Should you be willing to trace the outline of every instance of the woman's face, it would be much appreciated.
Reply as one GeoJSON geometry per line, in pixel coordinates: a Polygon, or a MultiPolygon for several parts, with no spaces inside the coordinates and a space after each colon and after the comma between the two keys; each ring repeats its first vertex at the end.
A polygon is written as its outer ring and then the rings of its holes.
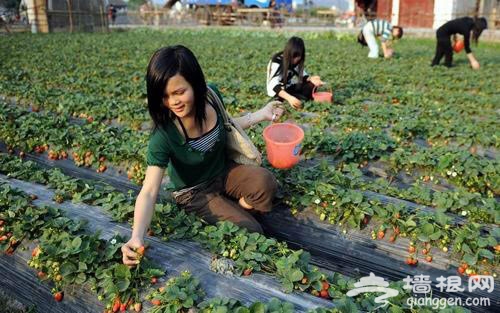
{"type": "Polygon", "coordinates": [[[293,56],[292,62],[294,66],[298,65],[300,62],[302,58],[302,56],[295,56],[294,58],[293,56]]]}
{"type": "Polygon", "coordinates": [[[195,112],[194,107],[194,92],[192,86],[180,74],[176,74],[176,75],[170,78],[165,89],[163,101],[165,106],[174,113],[177,117],[182,118],[194,116],[195,112]]]}

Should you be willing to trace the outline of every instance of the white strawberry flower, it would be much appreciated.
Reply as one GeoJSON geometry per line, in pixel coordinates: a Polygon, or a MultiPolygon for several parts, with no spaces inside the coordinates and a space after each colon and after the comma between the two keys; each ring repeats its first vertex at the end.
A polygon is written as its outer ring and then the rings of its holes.
{"type": "Polygon", "coordinates": [[[453,172],[452,175],[452,177],[456,177],[457,176],[457,172],[453,172]]]}
{"type": "Polygon", "coordinates": [[[314,199],[314,203],[316,204],[320,204],[321,201],[318,197],[315,201],[314,199]]]}
{"type": "Polygon", "coordinates": [[[114,245],[118,242],[117,241],[116,239],[112,239],[110,243],[113,245],[114,245]]]}
{"type": "Polygon", "coordinates": [[[462,216],[465,216],[469,213],[467,211],[463,210],[461,213],[462,216]]]}
{"type": "Polygon", "coordinates": [[[451,175],[452,173],[452,172],[448,170],[446,173],[448,174],[446,175],[451,175]]]}

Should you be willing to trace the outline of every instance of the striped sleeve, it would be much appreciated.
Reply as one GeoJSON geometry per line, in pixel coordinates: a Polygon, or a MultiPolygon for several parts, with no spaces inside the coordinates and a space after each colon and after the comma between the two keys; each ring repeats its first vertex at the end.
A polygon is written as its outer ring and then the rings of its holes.
{"type": "Polygon", "coordinates": [[[281,80],[281,75],[280,70],[281,64],[274,62],[271,60],[268,65],[267,70],[267,82],[266,80],[267,92],[268,96],[273,97],[279,93],[280,91],[284,89],[284,86],[281,80]]]}
{"type": "Polygon", "coordinates": [[[388,22],[384,20],[382,20],[378,22],[382,22],[380,26],[380,33],[377,34],[382,36],[381,37],[382,42],[384,42],[391,39],[392,27],[392,25],[388,22]]]}

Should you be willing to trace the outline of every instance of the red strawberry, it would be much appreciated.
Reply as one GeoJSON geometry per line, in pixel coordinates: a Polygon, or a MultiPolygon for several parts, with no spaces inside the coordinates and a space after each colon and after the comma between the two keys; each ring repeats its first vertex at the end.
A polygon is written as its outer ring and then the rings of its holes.
{"type": "Polygon", "coordinates": [[[115,297],[114,303],[112,309],[112,311],[116,313],[120,309],[120,305],[121,305],[119,297],[117,297],[116,299],[115,297]]]}
{"type": "Polygon", "coordinates": [[[385,235],[385,232],[381,230],[381,232],[380,230],[377,234],[378,239],[383,239],[385,235]]]}
{"type": "Polygon", "coordinates": [[[40,279],[44,279],[46,278],[46,274],[42,271],[39,271],[37,274],[37,275],[40,279]]]}
{"type": "Polygon", "coordinates": [[[320,293],[320,297],[326,299],[330,298],[329,297],[329,294],[327,290],[322,290],[320,293]]]}
{"type": "Polygon", "coordinates": [[[426,257],[426,261],[428,262],[432,262],[433,259],[432,256],[428,255],[426,257]]]}
{"type": "Polygon", "coordinates": [[[60,302],[63,300],[63,293],[61,292],[56,292],[58,293],[54,294],[54,297],[55,301],[60,302]]]}
{"type": "Polygon", "coordinates": [[[157,282],[157,278],[156,277],[152,277],[151,280],[151,284],[156,284],[157,282]]]}
{"type": "Polygon", "coordinates": [[[252,269],[250,268],[248,268],[244,270],[243,275],[246,276],[250,276],[252,273],[252,269]]]}
{"type": "Polygon", "coordinates": [[[328,282],[327,281],[323,281],[322,284],[322,289],[324,290],[328,290],[330,286],[328,282]]]}
{"type": "Polygon", "coordinates": [[[144,246],[140,246],[142,247],[137,248],[137,253],[141,255],[144,255],[145,251],[145,247],[144,246]]]}
{"type": "Polygon", "coordinates": [[[0,242],[7,240],[9,238],[5,235],[1,236],[0,237],[0,242]]]}
{"type": "Polygon", "coordinates": [[[413,246],[411,246],[408,248],[408,252],[410,253],[414,253],[416,250],[417,249],[413,246]]]}
{"type": "Polygon", "coordinates": [[[394,242],[396,239],[396,238],[394,235],[390,237],[389,240],[390,242],[394,242]]]}
{"type": "Polygon", "coordinates": [[[151,300],[151,303],[155,306],[159,306],[161,305],[161,301],[158,299],[155,299],[151,300]]]}
{"type": "Polygon", "coordinates": [[[120,306],[120,312],[125,312],[127,308],[127,307],[126,303],[122,303],[120,306]]]}
{"type": "Polygon", "coordinates": [[[464,274],[465,270],[463,267],[459,267],[458,270],[458,271],[460,274],[464,274]]]}
{"type": "Polygon", "coordinates": [[[429,252],[429,250],[427,249],[423,249],[422,252],[422,254],[427,255],[429,252]]]}

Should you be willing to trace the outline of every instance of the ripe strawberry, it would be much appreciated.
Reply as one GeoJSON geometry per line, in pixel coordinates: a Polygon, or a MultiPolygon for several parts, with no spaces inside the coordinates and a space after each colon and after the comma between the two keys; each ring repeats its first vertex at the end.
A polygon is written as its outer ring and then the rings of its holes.
{"type": "Polygon", "coordinates": [[[418,260],[417,259],[413,259],[413,261],[411,265],[417,265],[418,264],[418,260]]]}
{"type": "Polygon", "coordinates": [[[326,299],[330,298],[329,297],[329,294],[327,290],[322,290],[320,293],[320,297],[326,299]]]}
{"type": "Polygon", "coordinates": [[[385,235],[385,232],[381,230],[377,233],[378,240],[379,239],[383,239],[385,235]]]}
{"type": "Polygon", "coordinates": [[[422,254],[427,255],[429,252],[429,250],[427,249],[423,249],[422,252],[422,254]]]}
{"type": "Polygon", "coordinates": [[[427,255],[425,259],[426,259],[427,262],[432,262],[433,258],[432,256],[428,255],[427,255]]]}
{"type": "Polygon", "coordinates": [[[38,246],[34,248],[32,252],[32,257],[34,257],[38,256],[40,251],[38,246]]]}
{"type": "Polygon", "coordinates": [[[39,271],[37,274],[38,278],[43,280],[44,279],[46,278],[46,273],[42,272],[44,271],[39,271]]]}
{"type": "Polygon", "coordinates": [[[496,252],[500,252],[500,244],[497,244],[494,248],[496,252]]]}
{"type": "Polygon", "coordinates": [[[466,263],[464,263],[460,266],[466,270],[468,269],[468,264],[466,263]]]}
{"type": "Polygon", "coordinates": [[[324,290],[328,290],[330,286],[328,282],[327,281],[323,281],[322,284],[322,289],[324,290]]]}
{"type": "Polygon", "coordinates": [[[63,300],[63,292],[56,292],[58,293],[54,294],[54,297],[55,301],[60,302],[63,300]]]}
{"type": "Polygon", "coordinates": [[[125,312],[127,308],[127,307],[126,303],[122,303],[120,306],[120,312],[125,312]]]}
{"type": "Polygon", "coordinates": [[[151,300],[151,303],[155,306],[159,306],[161,305],[161,301],[158,299],[155,299],[151,300]]]}
{"type": "Polygon", "coordinates": [[[140,246],[142,247],[137,248],[137,253],[141,255],[144,255],[145,251],[145,246],[140,246]]]}
{"type": "Polygon", "coordinates": [[[394,242],[396,239],[396,238],[393,234],[389,239],[390,242],[394,242]]]}
{"type": "Polygon", "coordinates": [[[414,253],[416,250],[415,246],[409,246],[408,251],[410,253],[414,253]]]}
{"type": "Polygon", "coordinates": [[[134,304],[134,308],[135,312],[140,312],[142,309],[142,303],[138,302],[134,304]]]}
{"type": "Polygon", "coordinates": [[[248,268],[244,270],[243,275],[246,276],[250,276],[252,273],[252,269],[250,268],[248,268]]]}
{"type": "Polygon", "coordinates": [[[366,225],[369,223],[369,217],[367,216],[366,215],[363,219],[363,224],[366,225]]]}
{"type": "Polygon", "coordinates": [[[405,263],[408,265],[412,265],[413,261],[413,258],[409,257],[407,259],[406,257],[405,263]]]}
{"type": "Polygon", "coordinates": [[[460,274],[464,274],[465,270],[465,268],[461,267],[460,268],[459,266],[458,271],[460,274]]]}
{"type": "Polygon", "coordinates": [[[157,278],[156,277],[152,277],[151,280],[151,284],[156,284],[157,282],[157,278]]]}
{"type": "Polygon", "coordinates": [[[0,226],[3,226],[5,222],[4,220],[0,220],[0,226]]]}
{"type": "Polygon", "coordinates": [[[7,240],[9,238],[5,235],[1,236],[0,237],[0,242],[7,240]]]}
{"type": "Polygon", "coordinates": [[[119,311],[121,305],[120,301],[121,300],[117,297],[114,302],[112,309],[113,312],[115,313],[119,311]]]}

